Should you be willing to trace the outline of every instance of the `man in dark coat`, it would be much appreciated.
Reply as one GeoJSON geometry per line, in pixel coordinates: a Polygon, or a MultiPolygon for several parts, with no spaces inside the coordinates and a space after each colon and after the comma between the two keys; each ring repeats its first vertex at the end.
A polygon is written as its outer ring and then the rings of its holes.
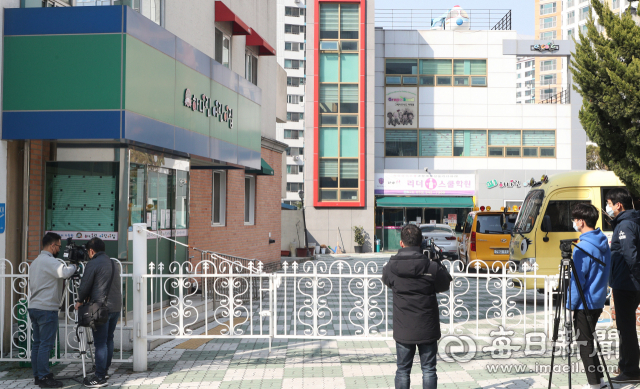
{"type": "Polygon", "coordinates": [[[640,212],[634,210],[632,198],[628,191],[622,188],[615,188],[607,192],[606,197],[607,202],[606,211],[613,218],[612,223],[614,230],[611,241],[611,270],[609,284],[612,290],[613,298],[616,314],[616,324],[620,339],[619,375],[610,379],[614,382],[623,383],[640,382],[640,352],[636,328],[636,310],[640,302],[640,261],[638,261],[638,246],[640,242],[640,212]]]}
{"type": "Polygon", "coordinates": [[[405,225],[401,232],[401,248],[396,255],[392,257],[383,269],[382,282],[393,290],[393,335],[396,342],[397,358],[397,369],[395,381],[395,389],[410,389],[410,374],[416,349],[418,348],[423,376],[423,389],[435,389],[437,385],[436,365],[437,343],[441,336],[438,305],[433,284],[423,275],[428,271],[430,260],[423,254],[420,246],[422,239],[421,230],[415,225],[405,225]]]}

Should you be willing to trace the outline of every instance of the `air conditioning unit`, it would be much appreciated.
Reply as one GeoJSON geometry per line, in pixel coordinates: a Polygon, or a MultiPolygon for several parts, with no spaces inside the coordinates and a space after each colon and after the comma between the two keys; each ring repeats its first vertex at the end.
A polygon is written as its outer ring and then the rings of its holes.
{"type": "Polygon", "coordinates": [[[293,159],[294,161],[298,161],[299,160],[299,156],[294,156],[293,159]]]}

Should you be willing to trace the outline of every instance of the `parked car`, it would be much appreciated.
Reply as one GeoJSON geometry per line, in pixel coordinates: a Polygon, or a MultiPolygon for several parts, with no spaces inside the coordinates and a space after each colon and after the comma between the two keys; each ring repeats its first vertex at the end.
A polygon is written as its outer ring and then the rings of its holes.
{"type": "Polygon", "coordinates": [[[446,224],[422,224],[420,227],[423,236],[423,240],[433,238],[436,245],[443,249],[443,257],[453,259],[458,259],[458,251],[456,239],[457,239],[456,234],[450,226],[446,224]]]}
{"type": "Polygon", "coordinates": [[[461,236],[458,240],[460,258],[466,268],[471,262],[471,267],[475,268],[473,261],[478,260],[484,262],[480,264],[484,270],[491,270],[494,263],[499,262],[505,264],[509,259],[509,247],[511,236],[510,234],[516,219],[517,212],[513,211],[473,211],[468,214],[463,226],[463,232],[461,236]]]}

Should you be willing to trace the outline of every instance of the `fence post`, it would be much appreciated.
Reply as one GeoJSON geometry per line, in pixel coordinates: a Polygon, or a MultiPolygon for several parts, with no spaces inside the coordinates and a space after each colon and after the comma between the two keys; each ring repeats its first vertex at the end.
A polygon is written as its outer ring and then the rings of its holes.
{"type": "Polygon", "coordinates": [[[147,341],[146,337],[147,327],[147,297],[146,282],[142,276],[147,274],[147,228],[145,223],[138,223],[133,225],[133,281],[134,285],[133,292],[133,317],[134,321],[133,352],[133,370],[139,372],[147,370],[147,341]]]}

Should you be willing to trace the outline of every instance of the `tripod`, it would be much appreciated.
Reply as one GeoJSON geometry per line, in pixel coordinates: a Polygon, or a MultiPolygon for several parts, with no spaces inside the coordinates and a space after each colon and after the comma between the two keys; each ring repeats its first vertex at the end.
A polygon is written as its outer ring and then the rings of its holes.
{"type": "MultiPolygon", "coordinates": [[[[79,326],[78,323],[77,313],[76,312],[75,327],[76,340],[78,343],[78,352],[80,353],[82,366],[82,374],[83,380],[87,375],[86,363],[87,353],[91,361],[91,365],[95,367],[95,362],[93,353],[91,350],[91,345],[93,345],[93,335],[89,328],[79,326]]],[[[79,273],[75,273],[69,280],[70,284],[70,290],[72,298],[71,301],[75,301],[78,295],[78,290],[81,277],[79,273]]],[[[66,377],[60,377],[60,379],[71,379],[76,380],[81,376],[66,377]]]]}
{"type": "MultiPolygon", "coordinates": [[[[552,345],[551,365],[548,388],[551,389],[552,379],[554,367],[555,352],[559,329],[561,312],[564,307],[565,311],[564,318],[565,320],[564,325],[569,369],[568,370],[568,381],[570,389],[572,384],[571,375],[571,347],[573,339],[572,334],[572,323],[571,314],[567,315],[566,305],[567,301],[571,302],[571,289],[569,286],[571,278],[571,274],[573,274],[583,307],[587,309],[586,299],[572,258],[571,245],[574,242],[565,242],[561,241],[561,267],[559,277],[559,285],[558,289],[561,294],[561,298],[555,310],[554,319],[554,328],[552,337],[553,347],[552,345]],[[568,247],[568,251],[566,249],[565,243],[568,247]]],[[[597,356],[606,375],[609,385],[609,389],[614,389],[611,380],[598,338],[595,335],[595,324],[592,322],[590,314],[586,314],[589,331],[593,336],[597,350],[597,356]]],[[[600,264],[605,265],[601,261],[585,252],[590,257],[600,264]]],[[[584,252],[581,248],[576,246],[579,249],[584,252]]]]}

